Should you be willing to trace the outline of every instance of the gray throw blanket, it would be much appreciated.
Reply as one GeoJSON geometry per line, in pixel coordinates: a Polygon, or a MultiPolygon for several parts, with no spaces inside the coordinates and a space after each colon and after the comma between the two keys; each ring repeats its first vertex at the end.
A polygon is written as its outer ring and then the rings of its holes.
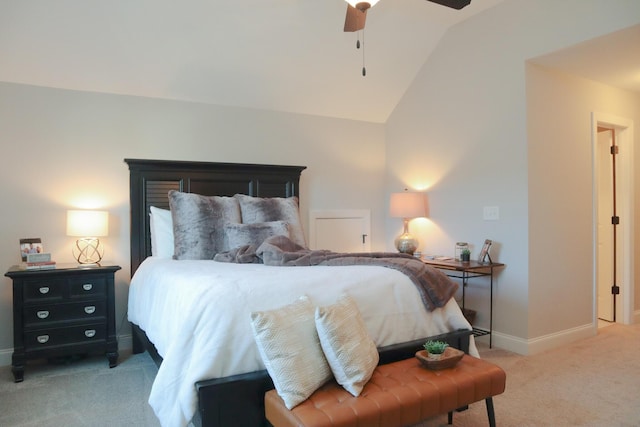
{"type": "Polygon", "coordinates": [[[301,247],[284,236],[274,236],[266,239],[260,246],[252,245],[243,246],[230,251],[217,254],[214,261],[238,263],[262,263],[273,266],[312,266],[316,265],[331,266],[364,265],[381,266],[398,270],[409,277],[419,291],[423,303],[428,311],[444,306],[457,291],[458,284],[449,279],[445,274],[413,257],[407,254],[378,252],[370,253],[338,253],[326,250],[311,250],[301,247]]]}

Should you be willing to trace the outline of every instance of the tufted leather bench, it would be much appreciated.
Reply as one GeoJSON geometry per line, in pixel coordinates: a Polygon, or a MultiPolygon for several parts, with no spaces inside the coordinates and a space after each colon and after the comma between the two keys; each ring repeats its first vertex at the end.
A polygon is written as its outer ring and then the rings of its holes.
{"type": "Polygon", "coordinates": [[[492,397],[505,392],[506,374],[501,368],[489,362],[466,355],[452,368],[432,371],[423,367],[417,359],[413,358],[378,366],[359,397],[354,397],[333,380],[324,385],[305,401],[289,411],[275,390],[268,391],[265,395],[265,412],[267,420],[275,427],[322,427],[327,426],[338,427],[357,426],[378,427],[397,427],[413,425],[433,416],[445,413],[449,414],[448,421],[451,425],[454,410],[484,399],[486,403],[489,425],[495,427],[495,420],[492,397]]]}

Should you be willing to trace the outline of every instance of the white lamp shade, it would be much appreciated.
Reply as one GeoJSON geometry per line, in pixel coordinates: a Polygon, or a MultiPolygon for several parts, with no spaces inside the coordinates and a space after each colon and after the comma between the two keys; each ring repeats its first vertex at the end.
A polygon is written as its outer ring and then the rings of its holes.
{"type": "Polygon", "coordinates": [[[108,211],[80,210],[69,210],[67,213],[67,236],[88,237],[97,237],[108,236],[108,211]]]}
{"type": "Polygon", "coordinates": [[[355,8],[357,4],[362,3],[369,3],[370,7],[372,7],[380,0],[346,0],[351,6],[355,8]]]}
{"type": "Polygon", "coordinates": [[[413,218],[428,217],[428,201],[425,193],[417,192],[408,192],[406,191],[401,193],[392,193],[390,200],[390,214],[392,217],[407,218],[413,218]]]}

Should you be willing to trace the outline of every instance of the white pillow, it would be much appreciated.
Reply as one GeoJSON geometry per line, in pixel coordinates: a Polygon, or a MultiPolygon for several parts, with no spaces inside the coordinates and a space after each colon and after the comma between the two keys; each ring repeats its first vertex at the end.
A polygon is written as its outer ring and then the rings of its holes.
{"type": "Polygon", "coordinates": [[[151,247],[152,255],[163,258],[172,258],[174,250],[173,224],[170,210],[162,209],[152,206],[150,208],[150,227],[151,247]]]}
{"type": "Polygon", "coordinates": [[[256,342],[262,359],[278,393],[283,400],[287,408],[291,409],[308,398],[315,391],[332,377],[331,370],[325,358],[317,335],[314,318],[314,307],[307,296],[302,296],[295,302],[275,310],[255,312],[251,314],[252,325],[256,342]]]}
{"type": "Polygon", "coordinates": [[[316,327],[323,351],[337,382],[343,386],[348,392],[357,397],[371,377],[379,361],[379,354],[375,344],[368,334],[365,324],[355,302],[350,296],[345,294],[341,296],[335,304],[324,307],[317,307],[315,316],[316,327]]]}

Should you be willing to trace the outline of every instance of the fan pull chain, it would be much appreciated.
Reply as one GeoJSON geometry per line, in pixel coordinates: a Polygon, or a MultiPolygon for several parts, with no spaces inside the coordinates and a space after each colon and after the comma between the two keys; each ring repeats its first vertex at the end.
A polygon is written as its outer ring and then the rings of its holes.
{"type": "Polygon", "coordinates": [[[366,76],[365,57],[365,43],[364,28],[362,31],[362,57],[363,63],[362,72],[362,76],[365,77],[366,76]]]}
{"type": "MultiPolygon", "coordinates": [[[[363,64],[362,73],[363,77],[366,76],[365,58],[364,39],[364,28],[362,31],[362,46],[363,60],[363,64]]],[[[360,40],[360,33],[358,30],[357,35],[357,39],[356,48],[360,50],[361,45],[360,40]]]]}

